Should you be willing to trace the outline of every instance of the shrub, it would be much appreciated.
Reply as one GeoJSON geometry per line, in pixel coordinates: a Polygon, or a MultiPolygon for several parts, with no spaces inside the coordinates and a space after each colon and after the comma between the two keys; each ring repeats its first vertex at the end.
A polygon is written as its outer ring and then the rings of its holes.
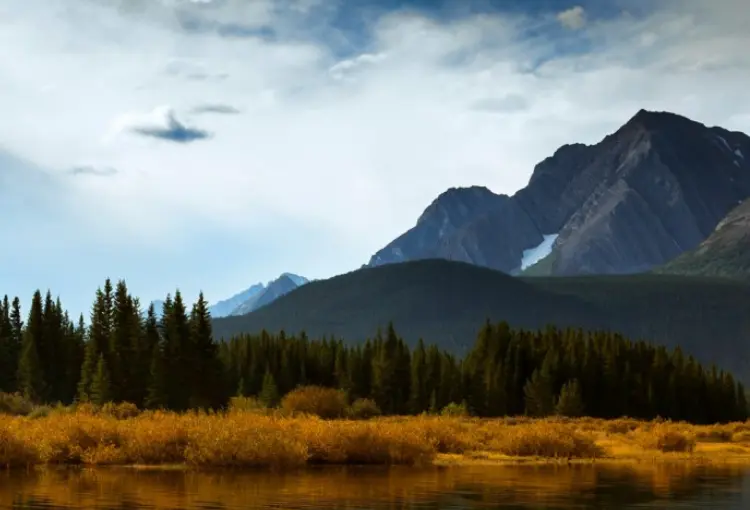
{"type": "Polygon", "coordinates": [[[351,406],[347,410],[347,416],[353,419],[368,419],[376,417],[382,414],[380,409],[373,399],[360,398],[354,401],[351,406]]]}
{"type": "Polygon", "coordinates": [[[19,393],[8,393],[0,392],[0,414],[5,414],[19,416],[25,416],[31,413],[35,406],[32,402],[26,399],[19,393]]]}
{"type": "Polygon", "coordinates": [[[54,408],[50,406],[37,406],[27,415],[31,419],[37,419],[46,417],[50,415],[54,410],[54,408]]]}
{"type": "Polygon", "coordinates": [[[678,425],[667,422],[660,422],[654,424],[649,430],[643,429],[639,429],[634,432],[633,436],[638,444],[646,449],[657,450],[664,452],[693,452],[695,447],[695,437],[691,434],[681,429],[678,425]]]}
{"type": "Polygon", "coordinates": [[[495,439],[490,441],[490,449],[512,456],[532,456],[556,458],[593,458],[601,456],[602,452],[592,439],[577,432],[569,426],[542,421],[533,424],[510,427],[506,433],[495,439]]]}
{"type": "Polygon", "coordinates": [[[128,402],[122,402],[120,403],[107,403],[102,406],[101,411],[102,414],[116,418],[121,420],[136,417],[141,413],[135,404],[128,402]]]}
{"type": "Polygon", "coordinates": [[[459,404],[451,402],[442,409],[440,414],[443,416],[452,416],[456,417],[461,416],[469,416],[468,408],[466,402],[459,404]]]}
{"type": "Polygon", "coordinates": [[[339,418],[345,415],[347,408],[347,400],[346,395],[343,391],[335,389],[316,386],[304,386],[291,391],[282,398],[281,407],[284,411],[292,414],[297,413],[308,414],[318,416],[325,419],[339,418]]]}

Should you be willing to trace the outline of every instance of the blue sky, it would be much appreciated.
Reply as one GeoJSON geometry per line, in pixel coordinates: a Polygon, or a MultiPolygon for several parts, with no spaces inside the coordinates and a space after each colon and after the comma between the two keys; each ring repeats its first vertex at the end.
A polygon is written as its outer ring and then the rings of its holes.
{"type": "Polygon", "coordinates": [[[192,300],[202,288],[211,302],[288,271],[316,279],[359,268],[378,249],[412,225],[425,207],[447,187],[479,184],[508,194],[525,185],[534,165],[566,142],[595,143],[642,108],[676,111],[706,123],[750,132],[750,104],[746,100],[750,72],[750,13],[744,0],[643,0],[532,1],[206,0],[7,0],[0,3],[0,256],[0,292],[21,296],[26,305],[34,288],[51,289],[74,314],[88,310],[94,291],[106,277],[124,278],[144,301],[160,298],[178,286],[192,300]]]}

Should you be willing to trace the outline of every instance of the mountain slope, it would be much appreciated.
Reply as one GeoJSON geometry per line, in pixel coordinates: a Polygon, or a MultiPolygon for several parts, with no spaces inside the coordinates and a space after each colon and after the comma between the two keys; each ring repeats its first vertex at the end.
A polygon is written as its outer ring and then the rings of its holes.
{"type": "Polygon", "coordinates": [[[663,266],[655,270],[655,273],[709,276],[735,278],[750,281],[750,199],[743,202],[729,213],[726,218],[722,220],[711,235],[695,249],[684,254],[663,266]]]}
{"type": "Polygon", "coordinates": [[[229,315],[239,306],[256,296],[266,288],[262,283],[258,283],[239,293],[227,299],[219,301],[210,307],[209,311],[212,317],[223,317],[229,315]]]}
{"type": "Polygon", "coordinates": [[[724,280],[651,275],[555,278],[516,278],[478,266],[442,260],[424,260],[363,269],[329,279],[308,284],[247,315],[214,320],[214,332],[218,338],[242,332],[257,332],[261,330],[297,332],[304,330],[311,336],[334,335],[350,341],[361,341],[392,320],[400,334],[411,343],[421,337],[461,354],[474,342],[477,331],[485,319],[507,320],[515,327],[540,328],[549,323],[591,329],[609,329],[669,346],[680,345],[706,363],[715,362],[744,376],[749,376],[750,286],[724,280]]]}
{"type": "Polygon", "coordinates": [[[649,270],[695,247],[711,233],[719,221],[741,200],[750,197],[750,138],[744,134],[708,127],[679,115],[641,110],[621,128],[595,145],[567,144],[536,166],[527,186],[511,197],[495,194],[485,188],[476,187],[450,190],[440,195],[424,212],[414,227],[375,254],[367,265],[375,266],[393,262],[431,258],[459,260],[512,273],[521,270],[524,253],[539,247],[551,236],[557,236],[541,271],[535,267],[535,273],[560,275],[633,273],[649,270]]]}
{"type": "Polygon", "coordinates": [[[289,273],[284,273],[278,278],[270,282],[265,286],[261,285],[259,291],[255,293],[250,297],[236,306],[228,315],[242,315],[249,313],[270,303],[287,293],[307,283],[307,279],[303,277],[289,273]]]}
{"type": "Polygon", "coordinates": [[[558,324],[575,325],[585,319],[589,321],[597,314],[595,309],[573,299],[544,293],[508,275],[469,264],[439,260],[426,260],[373,268],[366,268],[325,280],[310,283],[247,315],[214,320],[215,336],[227,336],[237,332],[286,329],[293,331],[305,329],[314,334],[337,334],[354,341],[373,335],[375,330],[392,319],[401,333],[414,340],[418,337],[451,344],[457,348],[466,347],[467,338],[473,338],[476,328],[488,317],[496,316],[498,310],[513,316],[518,324],[530,326],[536,325],[541,314],[558,324]]]}

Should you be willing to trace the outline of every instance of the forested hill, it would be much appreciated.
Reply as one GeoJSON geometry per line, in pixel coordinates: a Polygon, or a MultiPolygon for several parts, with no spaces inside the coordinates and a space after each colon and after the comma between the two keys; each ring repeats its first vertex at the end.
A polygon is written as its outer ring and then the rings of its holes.
{"type": "Polygon", "coordinates": [[[369,399],[368,409],[387,414],[432,412],[458,407],[475,416],[548,415],[615,417],[627,414],[639,418],[665,417],[702,423],[745,419],[748,413],[743,388],[728,372],[702,366],[680,349],[671,350],[633,341],[616,334],[550,327],[537,331],[512,328],[506,323],[484,323],[475,333],[472,347],[462,359],[430,343],[418,342],[411,349],[391,324],[358,346],[339,340],[284,334],[239,335],[217,344],[212,332],[207,305],[202,296],[188,308],[178,292],[166,299],[158,321],[152,305],[143,317],[138,300],[130,295],[123,281],[114,286],[108,281],[97,291],[89,325],[71,322],[59,301],[35,292],[27,314],[22,313],[19,299],[0,300],[0,391],[0,413],[5,402],[23,400],[36,404],[88,402],[98,406],[111,402],[132,402],[140,408],[183,410],[198,408],[224,408],[233,396],[255,397],[261,405],[276,406],[284,394],[304,384],[343,389],[348,403],[369,399]],[[22,396],[7,396],[8,392],[19,392],[22,396]]]}
{"type": "Polygon", "coordinates": [[[361,341],[392,320],[401,335],[413,346],[420,337],[458,354],[464,354],[472,344],[477,330],[487,318],[496,321],[506,320],[514,327],[537,329],[549,324],[594,329],[608,329],[670,347],[681,346],[702,361],[726,367],[746,380],[750,373],[750,285],[724,280],[656,275],[543,278],[514,278],[500,272],[464,263],[441,260],[425,260],[366,268],[325,280],[313,282],[248,315],[214,320],[214,333],[224,339],[241,332],[255,333],[264,328],[269,331],[306,332],[311,336],[332,335],[351,341],[361,341]]]}

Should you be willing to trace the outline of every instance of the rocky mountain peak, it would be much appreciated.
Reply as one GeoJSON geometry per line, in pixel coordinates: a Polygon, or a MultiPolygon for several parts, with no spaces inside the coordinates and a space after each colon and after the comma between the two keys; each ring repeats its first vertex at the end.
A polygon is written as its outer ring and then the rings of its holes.
{"type": "Polygon", "coordinates": [[[664,263],[703,241],[738,202],[750,196],[750,138],[743,134],[709,127],[680,115],[642,109],[617,130],[592,146],[576,143],[562,146],[552,155],[536,165],[527,186],[511,197],[495,194],[483,187],[452,188],[435,199],[420,217],[416,226],[376,253],[370,261],[370,266],[426,258],[444,258],[469,262],[513,273],[522,267],[527,254],[545,252],[552,245],[545,262],[546,274],[626,273],[644,271],[664,263]]]}

